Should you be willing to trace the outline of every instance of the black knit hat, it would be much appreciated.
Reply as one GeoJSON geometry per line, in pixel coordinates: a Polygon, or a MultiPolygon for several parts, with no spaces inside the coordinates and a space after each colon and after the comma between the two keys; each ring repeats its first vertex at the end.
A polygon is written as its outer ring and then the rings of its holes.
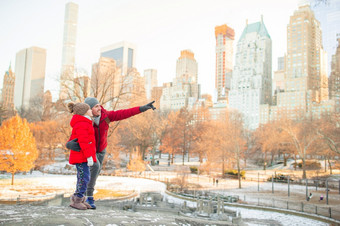
{"type": "Polygon", "coordinates": [[[85,103],[75,103],[71,102],[67,104],[67,107],[70,113],[73,113],[79,115],[85,115],[86,113],[90,108],[91,107],[87,104],[85,103]]]}

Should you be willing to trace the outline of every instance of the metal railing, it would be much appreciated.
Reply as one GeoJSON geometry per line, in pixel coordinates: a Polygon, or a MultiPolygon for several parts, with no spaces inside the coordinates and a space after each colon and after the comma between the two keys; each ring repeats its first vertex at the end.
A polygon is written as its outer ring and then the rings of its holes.
{"type": "Polygon", "coordinates": [[[298,202],[282,200],[264,198],[260,198],[245,196],[240,196],[240,199],[243,203],[257,206],[268,207],[283,209],[296,211],[306,213],[314,214],[319,215],[330,218],[340,221],[340,209],[337,207],[328,207],[311,204],[304,202],[298,202]]]}

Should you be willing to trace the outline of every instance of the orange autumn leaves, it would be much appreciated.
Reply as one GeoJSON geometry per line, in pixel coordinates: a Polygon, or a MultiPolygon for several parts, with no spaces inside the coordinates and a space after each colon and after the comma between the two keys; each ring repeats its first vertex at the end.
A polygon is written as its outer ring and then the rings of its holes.
{"type": "Polygon", "coordinates": [[[36,145],[35,138],[30,130],[28,122],[24,119],[22,119],[17,115],[3,122],[2,126],[0,128],[0,171],[5,171],[12,174],[12,185],[14,180],[14,173],[21,171],[28,171],[34,167],[34,162],[38,156],[38,151],[36,145]]]}

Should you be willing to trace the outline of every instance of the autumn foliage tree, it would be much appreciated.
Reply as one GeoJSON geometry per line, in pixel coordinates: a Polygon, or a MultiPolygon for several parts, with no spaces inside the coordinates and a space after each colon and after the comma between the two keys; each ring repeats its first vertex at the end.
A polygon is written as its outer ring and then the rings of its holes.
{"type": "Polygon", "coordinates": [[[167,121],[162,135],[161,138],[161,144],[160,148],[163,152],[168,153],[169,159],[167,160],[173,164],[174,160],[174,155],[179,151],[180,147],[180,142],[179,135],[176,130],[176,123],[178,116],[179,112],[170,112],[167,117],[167,121]]]}
{"type": "Polygon", "coordinates": [[[5,171],[12,174],[12,180],[11,184],[14,185],[14,177],[15,173],[22,171],[28,171],[34,167],[34,162],[38,156],[38,152],[35,140],[31,131],[28,123],[25,118],[24,120],[17,115],[3,122],[2,126],[0,128],[0,171],[5,171]]]}
{"type": "MultiPolygon", "coordinates": [[[[58,121],[38,121],[40,122],[35,122],[30,124],[30,128],[36,141],[37,146],[39,154],[39,155],[36,161],[36,167],[39,167],[55,160],[55,152],[61,140],[59,139],[61,135],[59,131],[60,127],[57,122],[58,121]]],[[[66,141],[62,142],[66,144],[66,141]]]]}
{"type": "Polygon", "coordinates": [[[142,172],[146,170],[145,164],[142,158],[142,156],[139,151],[134,151],[131,155],[131,157],[129,162],[127,166],[128,169],[134,172],[142,172]]]}

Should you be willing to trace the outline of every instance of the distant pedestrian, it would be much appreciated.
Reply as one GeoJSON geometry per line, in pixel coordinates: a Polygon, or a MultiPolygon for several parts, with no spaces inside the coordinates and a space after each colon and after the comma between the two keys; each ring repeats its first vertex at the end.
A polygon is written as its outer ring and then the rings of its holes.
{"type": "Polygon", "coordinates": [[[308,200],[309,202],[312,197],[313,196],[311,192],[307,198],[307,202],[308,200]]]}
{"type": "Polygon", "coordinates": [[[324,199],[323,195],[321,195],[319,201],[323,201],[323,197],[324,199]]]}
{"type": "Polygon", "coordinates": [[[216,186],[218,186],[218,179],[216,179],[216,186]]]}
{"type": "Polygon", "coordinates": [[[215,178],[213,178],[213,185],[215,185],[215,178]]]}

